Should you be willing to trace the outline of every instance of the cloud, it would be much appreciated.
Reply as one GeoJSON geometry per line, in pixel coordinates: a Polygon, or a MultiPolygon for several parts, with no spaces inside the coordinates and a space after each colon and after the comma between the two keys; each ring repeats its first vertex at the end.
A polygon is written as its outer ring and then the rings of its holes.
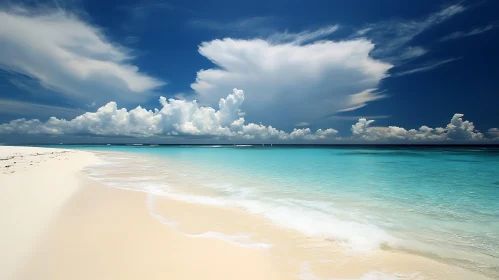
{"type": "Polygon", "coordinates": [[[352,116],[336,115],[332,115],[327,118],[341,120],[358,120],[363,118],[368,119],[375,119],[373,120],[380,119],[384,119],[392,117],[389,115],[380,115],[362,116],[352,116]]]}
{"type": "Polygon", "coordinates": [[[300,122],[296,124],[295,125],[295,126],[300,127],[309,126],[310,124],[306,122],[300,122]]]}
{"type": "Polygon", "coordinates": [[[329,25],[316,30],[308,30],[297,33],[291,33],[287,32],[281,33],[277,33],[270,36],[267,40],[273,43],[289,43],[302,44],[323,38],[335,32],[339,29],[339,25],[329,25]]]}
{"type": "Polygon", "coordinates": [[[319,140],[332,138],[337,134],[336,130],[330,128],[313,132],[308,128],[294,129],[290,134],[272,127],[253,123],[246,124],[240,108],[245,99],[244,91],[235,89],[232,94],[219,100],[218,111],[211,107],[201,107],[194,101],[160,98],[161,109],[147,110],[139,106],[129,111],[125,108],[119,109],[116,102],[111,102],[101,107],[95,112],[87,112],[71,120],[59,119],[51,116],[48,121],[43,122],[37,119],[19,119],[0,125],[0,133],[5,134],[79,135],[147,137],[158,136],[191,136],[238,139],[285,140],[319,140]]]}
{"type": "Polygon", "coordinates": [[[80,100],[84,102],[91,100],[107,101],[111,98],[118,99],[132,99],[139,100],[144,97],[143,93],[153,90],[166,83],[140,72],[138,68],[131,63],[132,57],[129,50],[111,42],[100,30],[86,23],[74,15],[60,10],[40,11],[29,11],[25,9],[2,9],[0,15],[0,68],[6,72],[24,74],[39,81],[42,86],[60,93],[69,98],[80,100]]]}
{"type": "Polygon", "coordinates": [[[466,140],[484,140],[484,135],[476,130],[473,123],[468,121],[463,121],[463,114],[455,113],[448,125],[444,127],[431,128],[427,126],[422,126],[418,129],[407,129],[395,126],[381,127],[370,126],[376,121],[363,118],[358,120],[358,122],[352,126],[351,130],[353,139],[358,139],[370,141],[390,140],[407,141],[425,141],[466,140]]]}
{"type": "Polygon", "coordinates": [[[340,112],[346,112],[355,110],[363,107],[367,105],[367,103],[373,101],[381,99],[387,97],[386,95],[378,94],[380,93],[375,93],[376,89],[367,89],[363,91],[362,92],[350,95],[347,104],[347,106],[353,106],[343,109],[337,111],[340,112]]]}
{"type": "Polygon", "coordinates": [[[419,47],[411,46],[407,46],[415,37],[426,30],[447,20],[465,11],[468,8],[460,4],[456,4],[447,7],[422,19],[416,20],[405,20],[395,19],[366,25],[353,34],[352,37],[363,37],[368,38],[374,42],[376,46],[372,53],[374,57],[380,57],[393,63],[412,58],[424,55],[427,51],[419,47]]]}
{"type": "Polygon", "coordinates": [[[460,31],[454,32],[448,35],[441,38],[440,41],[444,42],[445,41],[471,36],[480,34],[494,29],[498,27],[499,25],[497,24],[491,24],[484,27],[475,28],[467,32],[460,31]]]}
{"type": "Polygon", "coordinates": [[[498,139],[499,141],[499,128],[492,128],[488,130],[488,134],[492,135],[494,139],[498,139]]]}
{"type": "Polygon", "coordinates": [[[72,118],[84,112],[83,110],[50,105],[40,104],[29,102],[18,101],[16,100],[0,99],[0,106],[1,110],[0,114],[6,114],[10,116],[26,116],[27,113],[32,117],[41,117],[45,118],[56,115],[57,116],[67,118],[72,118]]]}
{"type": "MultiPolygon", "coordinates": [[[[140,106],[130,110],[119,108],[116,102],[111,102],[101,107],[95,112],[86,112],[70,120],[53,117],[44,122],[37,119],[18,119],[0,125],[0,134],[23,135],[77,135],[119,137],[171,137],[243,140],[305,141],[335,141],[349,142],[353,141],[392,142],[484,141],[491,139],[499,139],[499,129],[493,128],[487,132],[494,138],[487,138],[477,130],[472,122],[463,120],[463,114],[456,113],[445,127],[432,128],[427,126],[422,126],[417,129],[407,129],[395,126],[381,127],[372,125],[376,120],[365,118],[359,119],[351,128],[351,136],[339,137],[337,130],[330,128],[313,131],[309,128],[295,128],[289,133],[269,125],[251,123],[247,123],[241,110],[246,97],[242,90],[233,89],[233,93],[219,100],[218,109],[200,106],[194,101],[160,98],[161,109],[148,110],[140,106]]],[[[297,125],[304,126],[308,124],[302,123],[297,125]]]]}
{"type": "Polygon", "coordinates": [[[173,10],[179,8],[170,4],[165,1],[153,0],[143,0],[139,1],[133,5],[127,6],[120,6],[119,8],[128,12],[134,21],[145,19],[151,16],[152,13],[159,10],[173,10]]]}
{"type": "Polygon", "coordinates": [[[233,21],[229,21],[223,22],[204,19],[193,20],[188,23],[191,27],[207,29],[218,31],[241,32],[264,33],[270,30],[268,27],[269,23],[273,20],[273,17],[263,16],[259,16],[255,17],[249,17],[240,19],[233,21]]]}
{"type": "MultiPolygon", "coordinates": [[[[362,94],[365,90],[376,88],[392,65],[373,59],[368,55],[374,46],[371,42],[363,39],[336,42],[324,40],[306,44],[290,43],[272,43],[262,39],[240,40],[227,38],[202,43],[199,49],[199,53],[214,63],[216,67],[198,72],[196,80],[191,86],[197,93],[196,97],[202,104],[215,104],[222,97],[219,93],[229,91],[234,84],[246,89],[246,100],[243,107],[248,116],[259,116],[271,125],[282,126],[302,122],[310,123],[339,110],[364,105],[368,102],[382,97],[371,92],[362,94]],[[362,98],[356,98],[360,92],[362,98]]],[[[300,36],[306,36],[302,32],[300,36]]]]}
{"type": "MultiPolygon", "coordinates": [[[[333,41],[325,39],[339,29],[339,25],[329,25],[316,30],[309,30],[293,33],[288,32],[272,34],[259,39],[239,39],[229,38],[204,42],[199,47],[199,53],[214,63],[214,67],[198,71],[195,82],[191,86],[197,93],[196,98],[200,103],[214,105],[222,97],[221,93],[226,92],[236,85],[246,90],[247,100],[243,106],[249,116],[260,116],[272,125],[280,126],[304,122],[313,123],[333,113],[353,111],[366,106],[371,102],[388,97],[376,92],[381,80],[388,76],[387,71],[394,66],[425,55],[428,50],[420,46],[410,45],[412,39],[420,33],[465,11],[466,6],[455,4],[444,8],[421,19],[413,20],[390,20],[364,26],[348,39],[341,41],[333,41]]],[[[400,72],[401,76],[430,70],[457,59],[452,59],[425,64],[413,69],[400,72]]],[[[240,22],[247,26],[248,20],[240,22]]],[[[257,25],[261,25],[257,19],[257,25]]]]}
{"type": "Polygon", "coordinates": [[[140,41],[140,37],[134,36],[127,36],[124,40],[125,43],[128,44],[135,44],[139,42],[140,41]]]}
{"type": "Polygon", "coordinates": [[[429,71],[448,63],[461,59],[462,58],[453,58],[449,59],[443,60],[437,62],[429,63],[425,64],[413,69],[408,70],[395,73],[393,76],[403,76],[412,74],[416,73],[429,71]]]}
{"type": "Polygon", "coordinates": [[[256,16],[254,17],[248,17],[230,21],[219,21],[204,19],[191,20],[188,24],[192,27],[234,33],[240,33],[244,32],[246,35],[251,34],[258,36],[273,44],[288,43],[302,44],[326,37],[334,33],[339,29],[339,25],[328,25],[315,30],[306,30],[299,32],[291,32],[287,31],[278,33],[275,22],[277,18],[272,16],[256,16]]]}
{"type": "Polygon", "coordinates": [[[419,46],[413,47],[409,46],[411,47],[407,47],[403,50],[399,56],[400,59],[402,60],[406,60],[416,58],[425,55],[428,51],[425,49],[419,46]]]}

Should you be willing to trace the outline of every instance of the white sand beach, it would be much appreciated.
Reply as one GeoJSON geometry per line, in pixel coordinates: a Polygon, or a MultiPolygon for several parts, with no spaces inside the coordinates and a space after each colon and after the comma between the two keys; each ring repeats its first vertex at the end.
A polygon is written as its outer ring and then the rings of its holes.
{"type": "Polygon", "coordinates": [[[91,152],[59,149],[0,146],[0,249],[0,279],[167,279],[406,279],[489,279],[482,275],[419,256],[393,252],[381,251],[368,254],[352,254],[333,243],[324,240],[308,238],[294,231],[277,227],[261,217],[236,209],[205,206],[162,198],[155,198],[155,214],[167,217],[178,225],[173,228],[152,215],[148,206],[148,194],[108,187],[87,177],[84,171],[85,166],[99,161],[99,156],[91,152]],[[214,232],[232,236],[242,233],[251,233],[246,246],[207,232],[214,232]]]}
{"type": "Polygon", "coordinates": [[[163,279],[168,276],[178,279],[274,279],[266,251],[244,248],[219,240],[189,238],[161,223],[148,214],[144,194],[108,188],[85,178],[81,171],[85,165],[98,160],[92,153],[87,152],[40,148],[14,147],[0,147],[1,168],[0,225],[2,232],[0,258],[0,279],[163,279]]]}

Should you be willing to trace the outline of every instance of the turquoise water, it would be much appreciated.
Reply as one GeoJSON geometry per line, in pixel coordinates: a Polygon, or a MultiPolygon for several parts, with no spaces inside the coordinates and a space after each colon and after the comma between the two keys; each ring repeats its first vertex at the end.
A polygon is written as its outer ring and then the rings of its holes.
{"type": "Polygon", "coordinates": [[[499,277],[499,148],[332,148],[326,147],[312,148],[207,146],[203,147],[95,146],[68,146],[72,148],[127,152],[130,156],[141,155],[150,155],[150,161],[144,162],[135,160],[134,168],[142,167],[147,175],[138,183],[128,181],[121,176],[114,178],[116,184],[144,190],[159,195],[166,195],[189,202],[242,208],[252,213],[261,215],[278,225],[296,230],[311,236],[323,237],[334,242],[338,242],[354,251],[387,250],[400,250],[422,255],[478,271],[494,277],[499,277]],[[171,188],[180,182],[211,190],[215,195],[205,196],[172,192],[171,188]]]}

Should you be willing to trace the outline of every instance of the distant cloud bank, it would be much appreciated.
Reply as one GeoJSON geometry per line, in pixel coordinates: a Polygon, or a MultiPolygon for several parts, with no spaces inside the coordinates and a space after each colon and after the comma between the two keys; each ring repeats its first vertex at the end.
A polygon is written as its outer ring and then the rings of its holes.
{"type": "MultiPolygon", "coordinates": [[[[454,114],[449,123],[444,127],[431,128],[427,126],[422,126],[417,129],[407,129],[395,126],[382,127],[372,126],[375,121],[362,118],[351,127],[351,137],[339,137],[337,130],[331,128],[325,129],[319,129],[314,132],[308,128],[295,129],[288,133],[273,127],[261,124],[247,123],[240,108],[246,98],[242,90],[235,89],[225,98],[220,99],[218,109],[199,106],[196,101],[160,98],[161,109],[147,110],[141,107],[130,110],[123,108],[119,109],[115,102],[111,102],[101,107],[95,112],[87,112],[69,121],[52,117],[47,121],[19,119],[0,125],[0,134],[70,135],[119,136],[146,137],[212,137],[220,139],[273,140],[287,141],[292,140],[329,141],[333,142],[338,140],[377,141],[447,141],[451,140],[478,141],[489,140],[484,135],[476,130],[472,122],[463,120],[463,114],[454,114]]],[[[499,133],[497,128],[493,128],[488,131],[493,137],[497,137],[499,133]]],[[[303,122],[299,125],[309,125],[303,122]]]]}

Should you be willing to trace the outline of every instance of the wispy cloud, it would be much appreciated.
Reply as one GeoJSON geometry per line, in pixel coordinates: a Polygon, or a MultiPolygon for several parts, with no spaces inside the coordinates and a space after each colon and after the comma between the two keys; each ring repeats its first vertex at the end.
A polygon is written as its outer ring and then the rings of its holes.
{"type": "Polygon", "coordinates": [[[127,36],[124,40],[125,43],[128,44],[134,44],[139,42],[140,41],[140,37],[136,36],[127,36]]]}
{"type": "Polygon", "coordinates": [[[311,125],[307,122],[300,122],[294,125],[297,127],[301,127],[307,126],[311,125]]]}
{"type": "Polygon", "coordinates": [[[460,31],[454,32],[441,38],[440,41],[444,42],[445,41],[471,36],[476,35],[495,29],[499,26],[499,24],[489,24],[488,26],[475,28],[471,30],[466,32],[460,31]]]}
{"type": "Polygon", "coordinates": [[[368,103],[377,100],[382,99],[387,97],[387,95],[381,94],[383,92],[376,92],[377,88],[373,88],[371,89],[367,89],[361,92],[354,94],[350,95],[348,98],[347,107],[336,112],[347,112],[356,110],[366,106],[368,103]]]}
{"type": "Polygon", "coordinates": [[[395,19],[366,25],[353,34],[352,37],[364,37],[368,38],[374,42],[376,46],[372,53],[376,57],[381,57],[386,60],[393,62],[397,62],[403,60],[417,57],[425,54],[427,50],[417,47],[408,45],[415,37],[424,31],[449,19],[465,11],[468,8],[460,4],[456,4],[447,7],[422,19],[416,20],[395,19]]]}
{"type": "Polygon", "coordinates": [[[413,69],[399,72],[394,74],[393,76],[403,76],[412,74],[416,73],[429,71],[436,68],[448,63],[456,61],[462,58],[452,58],[450,59],[442,60],[437,62],[429,63],[413,69]]]}
{"type": "MultiPolygon", "coordinates": [[[[117,6],[116,8],[120,13],[125,15],[124,17],[115,19],[120,23],[122,29],[129,33],[139,34],[145,30],[149,29],[151,27],[150,23],[152,18],[162,18],[170,16],[173,14],[188,14],[192,13],[192,10],[178,4],[173,4],[169,1],[159,0],[140,0],[138,1],[132,1],[132,3],[127,3],[117,6]]],[[[157,28],[161,27],[162,21],[155,21],[155,27],[157,28]]],[[[131,1],[122,1],[126,3],[131,1]]]]}
{"type": "Polygon", "coordinates": [[[0,68],[7,72],[22,74],[39,81],[42,86],[46,88],[62,94],[68,98],[75,99],[85,102],[96,100],[104,102],[112,98],[139,100],[144,98],[144,93],[151,91],[165,84],[165,83],[142,72],[133,63],[133,57],[129,49],[123,47],[108,39],[100,30],[84,21],[73,14],[58,10],[29,10],[24,9],[0,9],[0,68]]]}
{"type": "Polygon", "coordinates": [[[196,28],[209,29],[217,31],[240,32],[249,32],[253,34],[258,33],[267,32],[271,30],[270,26],[274,18],[269,16],[257,16],[253,17],[240,18],[236,20],[230,21],[218,21],[206,19],[199,19],[188,22],[189,26],[196,28]]]}
{"type": "Polygon", "coordinates": [[[386,119],[392,117],[389,115],[374,115],[364,116],[360,115],[352,116],[336,115],[332,115],[328,117],[329,119],[344,120],[358,120],[362,118],[375,120],[378,119],[386,119]]]}
{"type": "Polygon", "coordinates": [[[325,37],[330,35],[335,32],[339,29],[339,25],[335,24],[337,25],[332,25],[326,26],[316,30],[306,30],[301,32],[295,33],[288,32],[278,33],[271,35],[268,39],[269,41],[279,43],[283,43],[290,42],[294,43],[301,44],[317,40],[325,37]]]}
{"type": "Polygon", "coordinates": [[[60,118],[73,118],[85,112],[83,110],[50,105],[19,101],[16,100],[0,99],[1,114],[6,114],[10,116],[17,116],[37,118],[48,118],[52,116],[56,116],[60,118]]]}
{"type": "Polygon", "coordinates": [[[21,79],[10,77],[8,80],[10,83],[23,91],[35,94],[38,92],[36,88],[30,83],[28,83],[24,81],[21,79]]]}
{"type": "Polygon", "coordinates": [[[324,38],[337,31],[341,27],[338,25],[330,25],[312,30],[306,30],[298,32],[288,32],[290,31],[279,32],[276,26],[276,17],[270,16],[256,16],[252,17],[242,18],[231,21],[220,21],[203,19],[191,20],[188,24],[192,27],[232,33],[236,32],[245,33],[245,35],[254,36],[265,39],[265,40],[275,44],[284,43],[291,43],[302,44],[324,38]]]}
{"type": "Polygon", "coordinates": [[[118,8],[127,11],[133,19],[138,20],[147,18],[152,13],[159,10],[174,10],[176,7],[169,3],[164,1],[150,0],[143,0],[133,5],[127,6],[122,6],[118,8]]]}
{"type": "Polygon", "coordinates": [[[407,60],[425,55],[428,51],[425,49],[421,47],[417,46],[416,47],[408,46],[410,47],[406,47],[401,53],[400,52],[399,59],[403,60],[407,60]]]}

